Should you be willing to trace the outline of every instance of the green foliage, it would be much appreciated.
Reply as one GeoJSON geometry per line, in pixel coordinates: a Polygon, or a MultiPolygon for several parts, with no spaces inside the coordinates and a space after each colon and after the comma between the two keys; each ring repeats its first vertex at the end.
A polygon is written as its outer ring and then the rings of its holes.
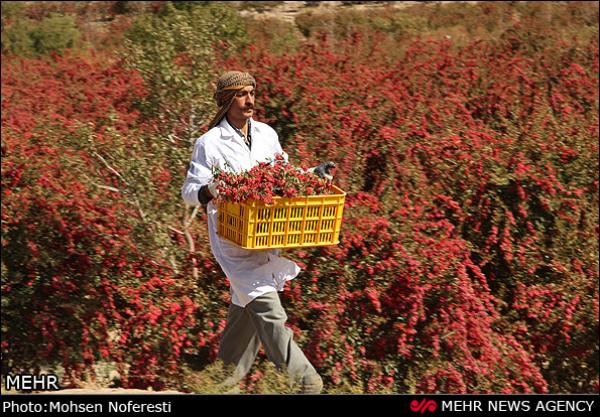
{"type": "MultiPolygon", "coordinates": [[[[84,151],[94,156],[98,165],[88,167],[87,173],[81,171],[81,177],[90,187],[101,182],[102,172],[109,167],[114,171],[122,195],[138,213],[140,217],[124,219],[125,223],[130,223],[135,239],[146,253],[153,253],[155,258],[165,260],[178,271],[185,264],[188,253],[185,247],[174,245],[171,236],[173,228],[181,229],[182,205],[180,198],[180,182],[175,180],[181,175],[182,167],[180,160],[190,154],[187,146],[178,146],[175,141],[164,140],[140,131],[126,136],[109,127],[103,135],[110,141],[104,142],[90,140],[78,146],[84,151]]],[[[86,133],[86,129],[82,127],[78,133],[79,137],[93,137],[91,132],[86,133]]]]}
{"type": "Polygon", "coordinates": [[[351,9],[324,13],[311,10],[300,13],[296,19],[296,25],[303,35],[309,37],[324,32],[336,38],[343,38],[355,32],[367,33],[373,31],[378,31],[390,34],[396,39],[416,35],[427,27],[427,22],[424,18],[407,14],[403,11],[386,8],[370,11],[355,10],[351,9]]]}
{"type": "Polygon", "coordinates": [[[210,3],[209,1],[173,1],[171,2],[170,2],[177,10],[190,11],[194,8],[198,6],[204,7],[210,3]]]}
{"type": "MultiPolygon", "coordinates": [[[[311,9],[299,12],[295,20],[296,25],[304,36],[309,38],[324,32],[336,39],[344,38],[356,32],[366,35],[376,32],[386,33],[394,40],[417,37],[434,38],[450,37],[456,45],[467,43],[473,36],[485,39],[493,39],[501,36],[516,23],[521,22],[524,29],[533,35],[544,32],[543,27],[549,25],[559,30],[555,32],[587,39],[597,37],[598,2],[571,2],[564,4],[557,2],[481,2],[474,4],[462,2],[431,2],[434,4],[422,4],[400,9],[384,7],[367,10],[343,9],[329,12],[321,12],[311,9]]],[[[400,46],[391,42],[389,48],[391,53],[400,46]]],[[[543,42],[542,38],[535,42],[543,42]]]]}
{"type": "Polygon", "coordinates": [[[240,1],[240,8],[243,10],[251,10],[259,12],[267,11],[284,3],[281,1],[240,1]]]}
{"type": "Polygon", "coordinates": [[[19,11],[16,7],[11,6],[8,13],[16,17],[14,24],[5,26],[5,20],[3,15],[2,47],[2,51],[11,53],[17,55],[30,57],[44,55],[54,52],[61,54],[66,50],[74,47],[78,44],[80,37],[80,33],[73,16],[67,15],[53,14],[43,19],[39,23],[29,19],[24,19],[18,15],[19,11]]]}
{"type": "Polygon", "coordinates": [[[34,25],[30,22],[23,21],[19,21],[8,28],[4,28],[5,24],[3,18],[3,28],[1,38],[1,47],[3,53],[11,53],[22,56],[29,56],[33,55],[33,40],[30,35],[30,33],[34,25]]]}
{"type": "Polygon", "coordinates": [[[72,16],[63,16],[52,14],[50,17],[46,18],[31,32],[31,36],[35,52],[42,55],[54,51],[61,53],[65,50],[74,47],[79,39],[80,35],[79,31],[76,25],[75,20],[72,16]]]}
{"type": "Polygon", "coordinates": [[[190,155],[190,144],[200,135],[216,109],[213,97],[215,80],[223,69],[216,67],[215,58],[217,50],[225,55],[236,51],[246,44],[246,33],[237,12],[225,4],[209,2],[189,4],[185,2],[167,2],[157,15],[142,15],[126,33],[125,47],[122,55],[125,66],[137,70],[144,80],[148,94],[137,101],[137,106],[153,131],[138,137],[140,148],[147,150],[142,157],[133,155],[124,146],[119,153],[116,149],[106,149],[99,153],[106,157],[108,163],[118,168],[140,196],[138,198],[148,224],[153,224],[147,230],[149,242],[154,242],[163,256],[168,257],[173,265],[181,265],[183,253],[179,251],[172,251],[169,244],[167,225],[171,226],[171,230],[183,228],[180,223],[184,217],[179,193],[180,181],[169,181],[168,188],[157,188],[157,174],[167,178],[181,178],[190,155]]]}
{"type": "Polygon", "coordinates": [[[150,94],[138,103],[144,115],[160,121],[160,132],[166,134],[171,133],[177,136],[183,135],[190,139],[197,137],[201,126],[207,122],[214,109],[212,97],[214,91],[211,85],[220,71],[215,66],[214,56],[216,48],[227,53],[234,52],[246,43],[246,34],[240,18],[235,11],[226,4],[210,3],[195,6],[179,4],[167,3],[159,15],[145,15],[138,19],[126,34],[124,58],[126,65],[139,71],[146,82],[150,94]]]}
{"type": "Polygon", "coordinates": [[[268,18],[264,19],[247,19],[246,24],[249,38],[253,44],[262,45],[268,50],[277,54],[287,53],[296,51],[300,45],[301,41],[302,35],[298,29],[294,24],[275,18],[268,18]]]}
{"type": "Polygon", "coordinates": [[[1,13],[2,29],[4,30],[6,24],[10,24],[10,22],[23,17],[24,13],[24,7],[23,2],[17,1],[2,1],[1,13]]]}

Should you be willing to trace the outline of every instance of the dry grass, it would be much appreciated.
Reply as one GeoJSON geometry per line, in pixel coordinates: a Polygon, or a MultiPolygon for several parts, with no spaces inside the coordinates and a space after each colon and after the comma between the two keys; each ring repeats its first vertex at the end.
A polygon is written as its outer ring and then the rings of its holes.
{"type": "Polygon", "coordinates": [[[194,371],[188,368],[184,373],[184,389],[194,393],[207,394],[293,394],[298,392],[298,385],[291,382],[285,371],[278,371],[274,365],[270,363],[263,364],[257,371],[235,384],[233,376],[236,369],[232,366],[225,366],[222,361],[218,361],[209,365],[200,371],[194,371]]]}

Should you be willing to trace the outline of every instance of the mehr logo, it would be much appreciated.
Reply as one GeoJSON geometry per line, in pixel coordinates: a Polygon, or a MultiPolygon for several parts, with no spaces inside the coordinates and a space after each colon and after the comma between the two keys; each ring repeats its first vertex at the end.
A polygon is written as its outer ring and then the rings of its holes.
{"type": "Polygon", "coordinates": [[[420,402],[416,400],[411,401],[410,406],[412,412],[418,412],[422,414],[426,412],[434,412],[437,408],[437,401],[428,399],[424,397],[420,402]]]}
{"type": "Polygon", "coordinates": [[[7,374],[5,380],[5,387],[7,391],[14,389],[21,391],[21,390],[26,391],[32,390],[39,391],[50,391],[59,390],[60,388],[58,384],[58,376],[54,374],[44,374],[40,375],[26,374],[19,374],[13,375],[7,374]]]}

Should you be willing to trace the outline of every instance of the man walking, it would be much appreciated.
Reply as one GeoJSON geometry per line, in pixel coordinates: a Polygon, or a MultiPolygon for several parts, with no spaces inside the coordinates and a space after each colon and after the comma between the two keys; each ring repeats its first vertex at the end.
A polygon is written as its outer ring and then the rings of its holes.
{"type": "MultiPolygon", "coordinates": [[[[219,109],[210,124],[210,129],[195,142],[191,163],[182,190],[182,197],[187,204],[194,206],[201,204],[206,206],[211,250],[230,282],[231,298],[227,324],[222,336],[218,356],[224,363],[235,365],[235,373],[231,380],[237,384],[248,372],[262,344],[269,359],[279,368],[285,367],[291,378],[300,384],[302,393],[317,394],[321,392],[323,384],[320,376],[294,341],[291,329],[285,326],[287,316],[282,306],[277,291],[283,291],[285,282],[296,277],[301,270],[294,262],[279,255],[279,250],[247,250],[219,237],[217,233],[217,209],[211,200],[218,195],[216,184],[212,181],[212,168],[217,167],[237,173],[248,170],[262,161],[273,160],[276,154],[281,154],[287,162],[288,156],[281,148],[276,131],[266,124],[253,120],[256,82],[250,74],[231,70],[219,77],[215,98],[219,109]]],[[[317,175],[329,176],[328,169],[334,165],[328,162],[312,169],[317,175]]]]}

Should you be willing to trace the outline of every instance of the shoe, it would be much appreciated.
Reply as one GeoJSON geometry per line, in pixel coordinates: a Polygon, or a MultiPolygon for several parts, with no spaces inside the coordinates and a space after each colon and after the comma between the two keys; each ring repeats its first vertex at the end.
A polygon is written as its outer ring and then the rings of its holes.
{"type": "Polygon", "coordinates": [[[323,383],[322,379],[319,375],[315,373],[316,374],[311,374],[303,377],[301,383],[301,389],[300,394],[320,394],[323,388],[323,383]]]}

